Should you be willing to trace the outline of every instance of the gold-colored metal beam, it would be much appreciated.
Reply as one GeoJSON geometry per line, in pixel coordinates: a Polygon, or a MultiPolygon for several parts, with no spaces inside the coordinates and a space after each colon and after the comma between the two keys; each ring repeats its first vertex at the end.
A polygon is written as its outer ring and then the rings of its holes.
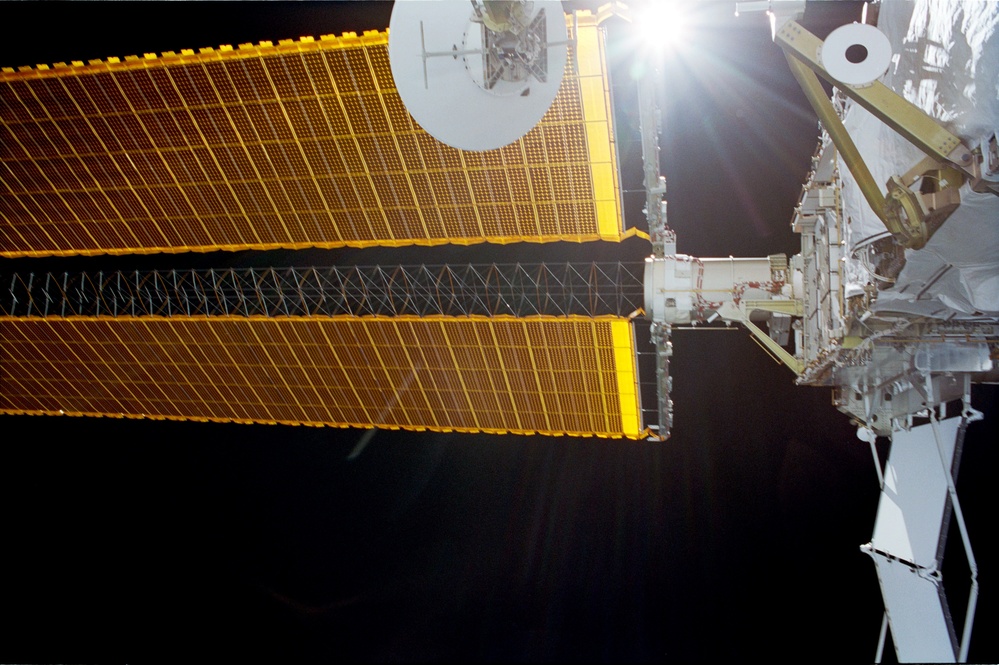
{"type": "Polygon", "coordinates": [[[923,151],[941,161],[947,161],[956,164],[970,176],[975,177],[971,169],[974,165],[974,154],[959,138],[922,110],[896,93],[878,80],[862,87],[846,85],[834,79],[822,65],[818,54],[824,42],[792,20],[786,22],[777,34],[775,40],[787,54],[830,82],[834,84],[848,96],[923,151]]]}
{"type": "Polygon", "coordinates": [[[744,300],[743,304],[747,312],[758,310],[766,311],[800,317],[804,315],[803,302],[799,299],[789,299],[785,300],[744,300]]]}
{"type": "Polygon", "coordinates": [[[924,206],[920,195],[910,189],[912,170],[903,178],[893,175],[887,184],[887,197],[876,182],[819,81],[818,75],[834,84],[844,93],[926,154],[932,169],[951,164],[957,169],[950,169],[953,174],[968,177],[976,191],[996,191],[991,184],[983,181],[976,154],[956,136],[923,111],[877,80],[861,87],[843,84],[832,77],[822,64],[819,55],[823,42],[793,21],[787,21],[774,38],[785,52],[789,67],[832,140],[873,211],[902,246],[914,249],[921,249],[957,204],[951,201],[960,182],[955,182],[945,210],[924,206]]]}
{"type": "Polygon", "coordinates": [[[748,316],[740,322],[746,326],[754,337],[765,349],[776,357],[781,362],[790,368],[796,375],[800,375],[804,368],[804,363],[796,358],[776,342],[765,332],[755,324],[749,320],[748,316]]]}
{"type": "Polygon", "coordinates": [[[889,222],[884,211],[884,195],[860,154],[856,146],[838,115],[816,75],[810,68],[794,57],[790,51],[784,51],[791,70],[811,105],[819,117],[820,121],[832,139],[839,153],[856,180],[861,191],[875,214],[888,226],[889,222]]]}

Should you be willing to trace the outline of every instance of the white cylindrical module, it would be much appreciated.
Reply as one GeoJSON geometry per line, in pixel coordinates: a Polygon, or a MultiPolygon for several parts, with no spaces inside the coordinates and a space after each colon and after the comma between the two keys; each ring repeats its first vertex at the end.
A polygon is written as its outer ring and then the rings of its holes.
{"type": "Polygon", "coordinates": [[[737,303],[743,299],[772,299],[775,286],[771,280],[770,261],[766,258],[720,258],[702,259],[680,254],[647,259],[644,279],[646,312],[655,321],[676,324],[708,321],[716,316],[726,303],[737,303]]]}
{"type": "Polygon", "coordinates": [[[657,258],[647,258],[644,278],[645,304],[646,313],[655,321],[673,324],[689,323],[694,309],[695,272],[693,268],[693,257],[678,254],[657,258]]]}

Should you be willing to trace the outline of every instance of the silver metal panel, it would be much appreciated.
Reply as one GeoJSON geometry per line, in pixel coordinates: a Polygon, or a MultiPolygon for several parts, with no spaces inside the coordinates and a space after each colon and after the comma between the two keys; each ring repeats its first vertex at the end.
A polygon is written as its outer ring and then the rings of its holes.
{"type": "MultiPolygon", "coordinates": [[[[938,567],[938,548],[945,519],[948,495],[947,481],[940,457],[932,425],[926,424],[907,431],[895,432],[884,475],[885,481],[880,498],[872,542],[875,549],[926,568],[934,569],[938,567]]],[[[936,423],[949,472],[953,458],[956,438],[960,418],[956,417],[936,423]]]]}
{"type": "Polygon", "coordinates": [[[873,553],[891,630],[898,662],[956,662],[956,639],[941,587],[932,580],[921,576],[911,567],[901,562],[886,558],[879,553],[873,553]]]}

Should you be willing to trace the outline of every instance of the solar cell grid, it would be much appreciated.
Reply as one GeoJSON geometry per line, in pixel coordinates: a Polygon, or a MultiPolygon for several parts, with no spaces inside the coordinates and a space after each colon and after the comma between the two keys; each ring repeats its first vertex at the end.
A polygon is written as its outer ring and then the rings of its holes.
{"type": "Polygon", "coordinates": [[[414,124],[395,91],[387,58],[387,32],[212,50],[66,66],[0,72],[0,157],[6,167],[0,174],[0,256],[23,256],[279,247],[319,247],[559,240],[621,239],[623,235],[604,67],[596,25],[580,19],[578,75],[571,66],[553,106],[537,128],[512,146],[484,153],[463,153],[439,143],[414,124]],[[492,206],[484,220],[473,207],[492,206]]]}
{"type": "Polygon", "coordinates": [[[493,432],[511,432],[641,437],[635,386],[634,345],[629,322],[623,319],[557,318],[334,317],[330,318],[35,318],[0,318],[0,363],[5,379],[0,390],[0,411],[10,413],[100,415],[252,422],[493,432]]]}

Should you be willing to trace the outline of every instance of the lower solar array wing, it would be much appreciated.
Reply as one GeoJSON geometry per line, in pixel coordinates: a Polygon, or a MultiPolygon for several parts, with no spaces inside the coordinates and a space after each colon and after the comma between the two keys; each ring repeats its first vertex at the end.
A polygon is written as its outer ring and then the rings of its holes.
{"type": "Polygon", "coordinates": [[[958,642],[939,572],[952,508],[949,493],[948,473],[953,474],[960,459],[961,418],[956,417],[894,433],[890,454],[885,468],[883,485],[871,544],[863,548],[874,558],[897,656],[900,662],[955,662],[958,642]]]}
{"type": "MultiPolygon", "coordinates": [[[[895,433],[884,475],[885,479],[878,508],[872,544],[875,549],[926,568],[935,568],[942,553],[941,537],[949,514],[948,505],[948,485],[932,425],[928,424],[895,433]]],[[[943,453],[950,467],[955,457],[955,445],[960,418],[953,418],[937,423],[943,453]]]]}
{"type": "Polygon", "coordinates": [[[301,316],[49,317],[0,317],[0,413],[47,415],[59,414],[248,423],[275,423],[446,432],[509,433],[643,438],[632,322],[619,317],[587,317],[301,316]]]}
{"type": "Polygon", "coordinates": [[[921,575],[920,571],[900,561],[891,559],[875,552],[874,559],[892,632],[898,662],[956,662],[956,638],[942,587],[937,580],[921,575]]]}

